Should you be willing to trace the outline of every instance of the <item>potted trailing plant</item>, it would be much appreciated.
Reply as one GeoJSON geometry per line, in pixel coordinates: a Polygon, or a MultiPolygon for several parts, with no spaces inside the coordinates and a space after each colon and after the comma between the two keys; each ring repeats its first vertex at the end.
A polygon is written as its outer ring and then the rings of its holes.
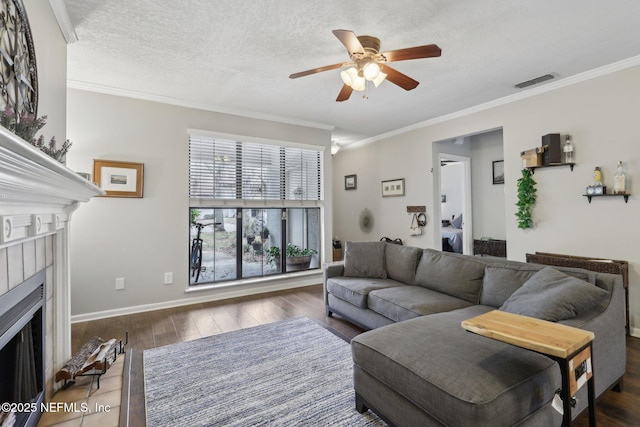
{"type": "Polygon", "coordinates": [[[305,270],[309,268],[310,263],[312,255],[316,254],[318,252],[316,250],[307,248],[302,248],[298,246],[288,242],[286,249],[286,261],[287,271],[292,271],[305,270]]]}
{"type": "Polygon", "coordinates": [[[72,144],[68,139],[59,148],[54,135],[48,143],[45,143],[44,135],[40,135],[36,140],[35,135],[46,123],[47,115],[38,118],[33,114],[22,112],[17,116],[15,112],[11,107],[7,106],[0,114],[0,124],[35,147],[39,148],[43,152],[58,161],[64,164],[66,155],[72,144]]]}
{"type": "Polygon", "coordinates": [[[194,225],[195,225],[200,214],[200,211],[196,209],[190,209],[191,224],[194,225]]]}
{"type": "Polygon", "coordinates": [[[254,250],[254,251],[258,252],[262,250],[263,244],[262,240],[258,239],[254,237],[254,239],[252,243],[251,244],[254,250]]]}
{"type": "Polygon", "coordinates": [[[533,179],[531,170],[525,167],[522,171],[522,175],[517,182],[517,194],[518,200],[516,204],[518,210],[515,215],[518,219],[518,228],[524,229],[533,228],[532,210],[536,202],[536,181],[533,179]]]}
{"type": "MultiPolygon", "coordinates": [[[[317,250],[306,248],[302,248],[294,244],[288,243],[285,251],[287,271],[294,271],[305,270],[309,268],[312,255],[317,254],[317,250]]],[[[279,246],[272,246],[267,250],[265,251],[267,262],[271,265],[275,265],[280,272],[281,252],[279,246]]]]}
{"type": "Polygon", "coordinates": [[[270,265],[275,266],[277,271],[280,272],[281,270],[281,254],[279,246],[272,246],[267,250],[265,251],[267,263],[270,265]]]}
{"type": "Polygon", "coordinates": [[[265,226],[262,230],[260,234],[261,235],[261,239],[264,241],[269,237],[270,233],[270,232],[269,228],[265,226]]]}
{"type": "Polygon", "coordinates": [[[257,232],[257,228],[255,223],[250,217],[249,220],[244,226],[244,232],[247,243],[250,245],[255,241],[257,232]]]}

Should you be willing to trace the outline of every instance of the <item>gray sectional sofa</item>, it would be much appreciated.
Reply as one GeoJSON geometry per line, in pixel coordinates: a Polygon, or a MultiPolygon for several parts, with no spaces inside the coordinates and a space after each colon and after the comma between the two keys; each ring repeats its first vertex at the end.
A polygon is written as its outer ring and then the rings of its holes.
{"type": "MultiPolygon", "coordinates": [[[[562,387],[558,364],[543,355],[468,332],[460,326],[463,320],[497,309],[558,322],[594,332],[593,362],[596,396],[621,383],[625,368],[625,326],[623,289],[621,276],[576,269],[546,266],[458,254],[378,242],[346,242],[344,262],[324,265],[324,296],[327,316],[337,314],[368,330],[352,340],[356,408],[361,412],[371,409],[394,426],[552,426],[561,424],[562,417],[551,405],[554,395],[562,387]]],[[[576,394],[577,404],[572,412],[573,418],[587,406],[587,392],[585,386],[576,394]]]]}

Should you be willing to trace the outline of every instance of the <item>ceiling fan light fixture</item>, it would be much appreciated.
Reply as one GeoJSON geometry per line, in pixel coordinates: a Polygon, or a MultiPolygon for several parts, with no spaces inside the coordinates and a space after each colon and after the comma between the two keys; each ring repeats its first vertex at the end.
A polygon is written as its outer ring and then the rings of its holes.
{"type": "Polygon", "coordinates": [[[365,79],[369,81],[373,81],[377,78],[381,71],[380,68],[379,64],[374,61],[369,61],[371,62],[366,63],[363,68],[363,75],[365,79]]]}
{"type": "Polygon", "coordinates": [[[387,75],[386,73],[380,72],[374,80],[373,78],[373,83],[376,88],[386,79],[387,75]]]}
{"type": "Polygon", "coordinates": [[[358,73],[355,67],[351,66],[344,70],[340,73],[341,78],[344,83],[345,84],[349,86],[353,86],[352,85],[357,77],[358,77],[358,73]]]}
{"type": "Polygon", "coordinates": [[[366,88],[366,79],[363,77],[357,76],[351,85],[352,89],[356,91],[364,91],[366,88]]]}
{"type": "MultiPolygon", "coordinates": [[[[407,91],[414,89],[418,86],[419,82],[391,67],[385,64],[393,62],[437,57],[441,56],[441,50],[437,45],[432,44],[380,52],[380,38],[365,35],[357,36],[353,31],[341,29],[331,31],[346,49],[349,56],[350,62],[337,63],[292,74],[288,77],[293,79],[331,70],[341,69],[340,73],[343,84],[335,102],[342,102],[348,100],[354,91],[367,91],[367,82],[372,82],[376,88],[385,80],[389,80],[393,84],[407,91]]],[[[362,98],[367,98],[366,92],[362,98]]]]}

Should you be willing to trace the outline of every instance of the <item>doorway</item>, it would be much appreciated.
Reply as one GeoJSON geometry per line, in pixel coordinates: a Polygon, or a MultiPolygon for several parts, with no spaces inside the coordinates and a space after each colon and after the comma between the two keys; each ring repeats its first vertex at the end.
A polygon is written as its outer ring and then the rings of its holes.
{"type": "Polygon", "coordinates": [[[434,142],[433,147],[434,170],[433,190],[435,206],[440,200],[440,208],[434,207],[435,231],[442,234],[446,231],[452,231],[449,224],[457,215],[462,214],[462,254],[473,254],[473,239],[506,239],[504,180],[495,180],[493,173],[494,163],[504,161],[503,128],[497,128],[482,132],[434,142]],[[454,176],[453,180],[459,184],[449,184],[450,175],[454,176]],[[456,197],[461,197],[457,203],[456,197]]]}
{"type": "Polygon", "coordinates": [[[473,222],[473,215],[471,195],[471,157],[444,153],[439,153],[440,175],[440,189],[439,193],[440,201],[440,232],[442,239],[442,250],[465,254],[472,254],[473,236],[472,226],[473,222]]]}

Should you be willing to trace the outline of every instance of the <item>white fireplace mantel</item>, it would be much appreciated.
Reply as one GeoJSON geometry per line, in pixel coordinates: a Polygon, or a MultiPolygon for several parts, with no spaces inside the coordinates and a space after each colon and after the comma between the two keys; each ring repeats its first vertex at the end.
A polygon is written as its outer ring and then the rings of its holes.
{"type": "Polygon", "coordinates": [[[7,212],[23,213],[35,205],[46,208],[50,211],[63,211],[78,202],[85,202],[94,196],[104,194],[101,189],[60,163],[6,129],[0,125],[0,204],[3,213],[7,212]]]}
{"type": "Polygon", "coordinates": [[[82,202],[88,202],[92,197],[104,194],[103,190],[1,126],[0,127],[0,249],[7,248],[47,236],[54,236],[53,263],[55,273],[52,282],[46,284],[52,288],[53,296],[53,337],[46,337],[53,340],[53,367],[58,370],[70,357],[71,347],[69,255],[69,222],[72,214],[82,202]]]}
{"type": "Polygon", "coordinates": [[[0,214],[2,222],[2,233],[0,233],[0,247],[25,239],[53,233],[63,228],[70,215],[77,207],[80,202],[86,202],[92,197],[103,194],[101,189],[4,128],[0,126],[0,214]]]}

